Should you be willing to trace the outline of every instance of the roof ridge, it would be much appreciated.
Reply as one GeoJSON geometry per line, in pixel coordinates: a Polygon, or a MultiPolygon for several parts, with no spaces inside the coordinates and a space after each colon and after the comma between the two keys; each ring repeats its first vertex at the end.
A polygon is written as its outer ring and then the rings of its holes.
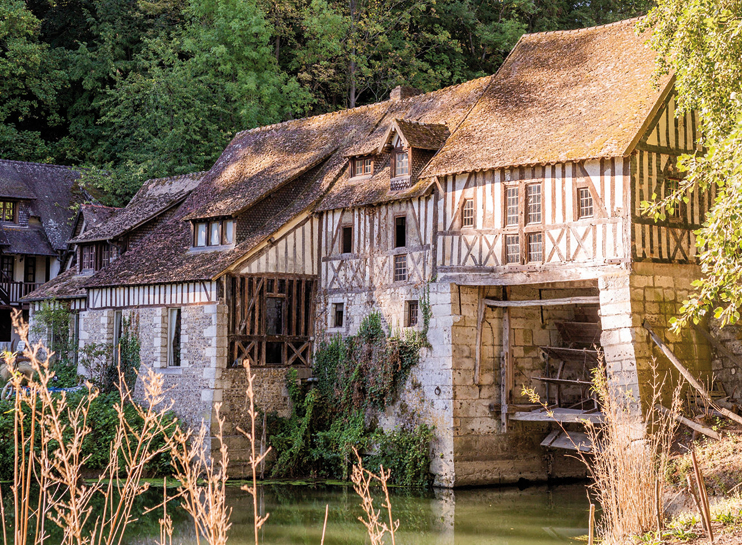
{"type": "Polygon", "coordinates": [[[111,209],[116,210],[120,209],[122,207],[115,207],[104,205],[88,203],[84,203],[80,205],[82,206],[93,207],[103,208],[107,208],[111,209]]]}
{"type": "Polygon", "coordinates": [[[142,184],[152,182],[158,182],[180,178],[187,177],[193,177],[199,175],[202,177],[209,172],[207,169],[203,171],[199,171],[191,173],[172,175],[159,178],[153,178],[147,180],[142,184]]]}
{"type": "Polygon", "coordinates": [[[44,163],[24,161],[5,159],[0,159],[0,162],[4,163],[22,165],[31,165],[47,167],[60,168],[71,170],[79,170],[79,167],[74,167],[65,165],[61,165],[49,163],[44,163]]]}
{"type": "Polygon", "coordinates": [[[565,30],[555,30],[527,33],[522,36],[525,37],[531,37],[547,35],[562,34],[564,35],[580,33],[593,30],[605,28],[613,26],[628,25],[628,23],[633,23],[637,22],[645,17],[644,15],[609,23],[605,23],[601,25],[596,25],[589,27],[565,30]]]}

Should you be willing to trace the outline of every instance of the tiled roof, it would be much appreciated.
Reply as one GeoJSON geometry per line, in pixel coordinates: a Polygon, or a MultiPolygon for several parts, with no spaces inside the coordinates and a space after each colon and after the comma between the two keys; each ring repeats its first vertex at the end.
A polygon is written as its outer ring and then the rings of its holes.
{"type": "Polygon", "coordinates": [[[72,205],[87,200],[87,196],[77,183],[79,172],[64,166],[4,160],[0,160],[0,185],[2,196],[24,199],[32,199],[29,205],[31,216],[39,216],[51,247],[55,250],[64,250],[72,232],[72,219],[74,215],[71,209],[72,205]]]}
{"type": "Polygon", "coordinates": [[[41,255],[55,256],[58,254],[51,245],[43,229],[36,227],[29,227],[6,224],[3,224],[1,228],[7,245],[3,245],[2,249],[5,254],[18,254],[41,255]]]}
{"type": "Polygon", "coordinates": [[[51,298],[62,299],[86,297],[86,291],[82,286],[88,277],[77,275],[74,268],[59,275],[24,297],[23,300],[28,301],[42,300],[51,298]]]}
{"type": "Polygon", "coordinates": [[[121,210],[120,208],[89,204],[83,204],[80,208],[80,212],[82,213],[85,224],[86,232],[101,225],[109,219],[114,212],[121,210]]]}
{"type": "Polygon", "coordinates": [[[587,29],[542,33],[523,36],[497,73],[490,86],[459,128],[452,134],[422,175],[435,176],[503,167],[621,156],[625,154],[670,80],[666,76],[654,87],[655,55],[645,43],[647,37],[635,34],[635,19],[587,29]]]}
{"type": "MultiPolygon", "coordinates": [[[[347,151],[345,156],[374,154],[383,147],[393,125],[400,123],[407,128],[415,125],[444,126],[452,133],[463,120],[487,87],[492,77],[488,76],[428,93],[397,101],[391,101],[389,109],[372,133],[347,151]]],[[[372,178],[362,182],[352,179],[347,171],[319,205],[318,210],[326,210],[372,204],[414,197],[419,195],[427,189],[427,184],[416,183],[409,189],[401,191],[391,191],[389,186],[390,176],[388,165],[378,165],[372,178]]],[[[436,134],[442,134],[442,129],[435,129],[436,134]]]]}
{"type": "Polygon", "coordinates": [[[189,174],[150,180],[146,181],[125,208],[118,209],[111,213],[106,221],[97,226],[88,227],[84,233],[71,241],[75,243],[108,240],[118,237],[152,219],[182,200],[199,184],[205,172],[198,172],[189,174]]]}
{"type": "Polygon", "coordinates": [[[401,135],[407,142],[409,147],[420,149],[437,151],[441,148],[450,134],[448,127],[444,124],[423,123],[399,119],[394,121],[394,125],[401,135]]]}

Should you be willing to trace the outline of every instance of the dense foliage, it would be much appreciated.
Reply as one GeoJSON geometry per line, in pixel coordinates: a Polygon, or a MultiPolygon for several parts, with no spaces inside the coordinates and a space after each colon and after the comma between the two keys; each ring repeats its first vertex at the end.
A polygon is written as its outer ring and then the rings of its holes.
{"type": "Polygon", "coordinates": [[[350,0],[101,0],[0,0],[0,158],[87,166],[85,183],[109,204],[124,204],[144,179],[208,169],[236,131],[314,113],[320,113],[384,99],[392,87],[404,83],[427,91],[494,72],[523,32],[575,28],[614,21],[646,11],[649,0],[576,2],[568,0],[350,0]]]}
{"type": "MultiPolygon", "coordinates": [[[[109,447],[114,438],[119,421],[115,406],[120,400],[120,395],[117,391],[96,396],[92,403],[87,421],[90,431],[83,441],[82,456],[87,458],[85,468],[92,471],[104,469],[109,459],[109,447]]],[[[0,481],[12,481],[14,468],[14,400],[0,400],[0,481]]],[[[152,477],[171,474],[170,455],[164,454],[159,456],[148,465],[147,470],[152,477]]],[[[142,420],[132,404],[125,405],[124,417],[129,426],[134,430],[141,429],[142,420]]],[[[71,406],[82,403],[88,394],[86,390],[68,394],[71,406]]],[[[164,444],[165,438],[160,434],[155,447],[164,444]]],[[[40,447],[38,436],[34,448],[38,451],[40,447]]],[[[168,417],[168,422],[174,420],[175,416],[171,413],[168,417]]],[[[41,406],[39,401],[39,412],[41,406]]]]}
{"type": "Polygon", "coordinates": [[[392,470],[392,482],[409,486],[426,486],[430,484],[430,444],[433,434],[429,426],[417,422],[414,414],[405,415],[406,423],[402,428],[387,432],[377,428],[373,420],[374,412],[383,410],[396,400],[399,389],[405,384],[411,368],[418,362],[420,350],[426,343],[426,331],[429,318],[427,304],[422,304],[424,325],[422,333],[413,331],[389,337],[383,330],[380,314],[371,314],[364,319],[357,334],[344,339],[337,335],[321,345],[314,358],[313,373],[317,381],[315,387],[307,391],[298,386],[295,373],[289,374],[288,385],[293,407],[292,415],[287,419],[273,418],[270,425],[270,442],[279,455],[273,469],[273,476],[315,476],[347,479],[350,467],[354,460],[353,448],[364,454],[364,466],[377,471],[380,465],[392,470]]]}
{"type": "Polygon", "coordinates": [[[717,197],[696,239],[703,275],[695,284],[696,290],[685,303],[674,326],[679,327],[691,320],[697,323],[709,310],[724,324],[738,322],[742,305],[742,5],[739,0],[659,0],[644,23],[644,27],[652,29],[653,35],[651,43],[661,56],[660,70],[675,72],[679,114],[694,109],[699,117],[704,153],[683,157],[679,164],[686,173],[686,177],[677,192],[661,202],[646,204],[648,211],[656,217],[661,217],[682,199],[688,202],[692,192],[716,187],[717,197]]]}

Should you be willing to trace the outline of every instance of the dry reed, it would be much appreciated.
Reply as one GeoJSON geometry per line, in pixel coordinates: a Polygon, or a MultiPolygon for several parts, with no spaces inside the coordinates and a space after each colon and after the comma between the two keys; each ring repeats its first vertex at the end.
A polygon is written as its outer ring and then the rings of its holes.
{"type": "MultiPolygon", "coordinates": [[[[586,433],[592,445],[591,452],[587,454],[578,449],[576,455],[587,467],[591,480],[589,489],[602,508],[602,516],[597,528],[605,545],[617,545],[626,543],[629,537],[660,529],[664,517],[663,498],[665,487],[664,475],[668,464],[673,435],[677,427],[676,418],[681,412],[681,398],[682,380],[673,390],[671,408],[665,412],[657,411],[668,376],[661,377],[655,360],[651,362],[650,398],[644,403],[647,408],[642,419],[639,400],[635,399],[630,389],[620,386],[615,379],[608,380],[602,356],[593,374],[593,389],[599,400],[604,421],[600,424],[584,420],[586,433]]],[[[538,395],[533,389],[523,389],[533,402],[541,402],[538,395]]]]}
{"type": "Polygon", "coordinates": [[[393,520],[392,509],[387,483],[390,476],[390,471],[380,467],[379,476],[363,467],[361,458],[358,452],[354,449],[357,460],[352,469],[351,478],[356,492],[361,499],[361,506],[367,518],[358,517],[359,521],[365,526],[372,545],[384,545],[384,534],[389,534],[392,545],[395,545],[395,537],[399,524],[398,520],[393,520]],[[375,508],[371,488],[376,483],[380,484],[384,495],[384,502],[381,507],[387,511],[388,523],[382,521],[382,511],[375,508]]]}

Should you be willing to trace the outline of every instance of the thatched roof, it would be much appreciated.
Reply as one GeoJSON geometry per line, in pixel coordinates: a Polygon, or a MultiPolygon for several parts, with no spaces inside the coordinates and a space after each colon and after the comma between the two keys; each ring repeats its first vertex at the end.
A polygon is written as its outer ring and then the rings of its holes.
{"type": "MultiPolygon", "coordinates": [[[[107,221],[94,225],[88,225],[82,234],[70,241],[74,243],[88,242],[113,239],[121,236],[148,222],[185,199],[199,183],[205,172],[198,172],[183,175],[147,180],[142,186],[126,207],[110,212],[107,221]]],[[[88,223],[88,215],[85,222],[88,223]]]]}
{"type": "Polygon", "coordinates": [[[423,172],[423,176],[434,176],[504,167],[572,161],[625,155],[669,82],[669,77],[662,78],[657,88],[654,81],[655,55],[645,43],[647,37],[635,34],[636,19],[616,23],[585,29],[524,35],[494,77],[492,83],[462,124],[423,172]]]}

